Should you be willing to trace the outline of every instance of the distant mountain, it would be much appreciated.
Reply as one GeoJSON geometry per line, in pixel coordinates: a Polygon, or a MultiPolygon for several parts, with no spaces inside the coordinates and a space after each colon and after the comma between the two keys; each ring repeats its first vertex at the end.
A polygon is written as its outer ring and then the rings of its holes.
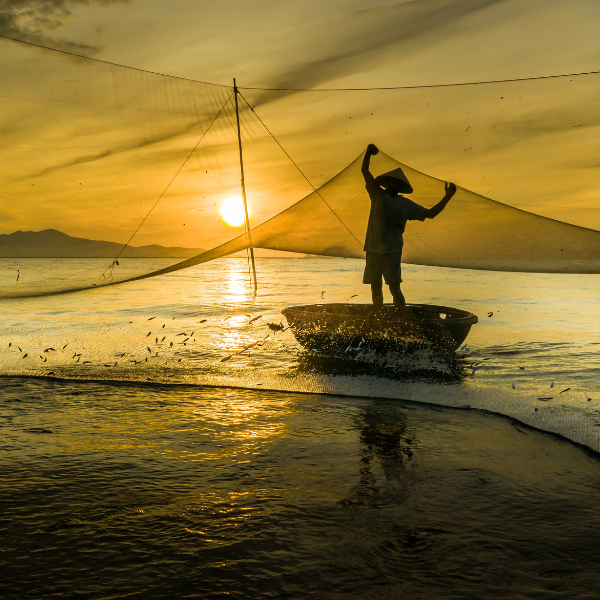
{"type": "MultiPolygon", "coordinates": [[[[122,248],[124,244],[73,237],[53,229],[49,229],[38,232],[30,231],[19,231],[9,234],[0,234],[0,258],[93,258],[115,258],[122,248]]],[[[125,258],[187,258],[202,253],[203,249],[195,248],[165,247],[158,245],[149,245],[138,247],[128,246],[121,256],[125,258]]]]}

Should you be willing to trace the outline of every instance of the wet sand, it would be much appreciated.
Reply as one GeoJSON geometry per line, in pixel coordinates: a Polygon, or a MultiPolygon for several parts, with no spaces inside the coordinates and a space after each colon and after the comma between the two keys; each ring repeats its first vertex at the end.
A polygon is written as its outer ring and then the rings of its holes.
{"type": "Polygon", "coordinates": [[[569,442],[495,415],[388,400],[193,387],[46,381],[26,378],[2,379],[1,529],[2,539],[0,594],[5,598],[399,598],[595,598],[600,585],[600,463],[597,456],[569,442]]]}

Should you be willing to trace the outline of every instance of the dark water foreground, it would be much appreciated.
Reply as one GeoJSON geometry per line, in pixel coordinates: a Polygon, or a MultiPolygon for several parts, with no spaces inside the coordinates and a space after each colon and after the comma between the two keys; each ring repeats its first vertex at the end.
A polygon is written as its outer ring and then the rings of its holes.
{"type": "Polygon", "coordinates": [[[1,598],[445,598],[597,598],[600,587],[600,461],[574,445],[492,415],[385,400],[188,387],[57,382],[18,378],[1,380],[0,528],[1,546],[1,598]]]}

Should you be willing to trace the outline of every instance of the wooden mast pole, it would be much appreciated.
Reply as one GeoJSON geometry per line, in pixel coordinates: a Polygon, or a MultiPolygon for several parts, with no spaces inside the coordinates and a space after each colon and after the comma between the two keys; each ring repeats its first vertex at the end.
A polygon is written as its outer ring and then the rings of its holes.
{"type": "Polygon", "coordinates": [[[257,291],[257,280],[254,255],[252,244],[246,193],[243,160],[242,145],[238,103],[238,90],[235,78],[234,79],[234,88],[235,104],[239,151],[241,176],[241,185],[245,214],[245,221],[247,237],[247,241],[250,252],[253,276],[254,290],[255,294],[257,291]]]}

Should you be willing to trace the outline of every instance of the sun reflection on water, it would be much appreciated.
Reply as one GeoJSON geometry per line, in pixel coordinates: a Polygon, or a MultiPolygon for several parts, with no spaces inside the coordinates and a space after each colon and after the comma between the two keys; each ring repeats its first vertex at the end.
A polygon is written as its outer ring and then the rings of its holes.
{"type": "MultiPolygon", "coordinates": [[[[235,259],[224,261],[222,278],[223,300],[223,306],[239,311],[243,306],[251,303],[254,297],[249,278],[246,261],[235,259]]],[[[223,334],[218,347],[226,352],[237,352],[254,341],[249,335],[246,326],[251,315],[237,313],[224,319],[222,332],[223,334]]]]}

